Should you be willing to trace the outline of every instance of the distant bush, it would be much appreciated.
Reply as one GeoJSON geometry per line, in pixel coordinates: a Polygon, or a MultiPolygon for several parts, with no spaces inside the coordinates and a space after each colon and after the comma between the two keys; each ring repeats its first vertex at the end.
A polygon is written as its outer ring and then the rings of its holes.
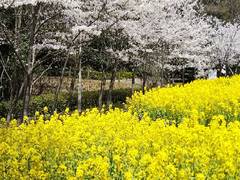
{"type": "MultiPolygon", "coordinates": [[[[31,100],[29,112],[30,116],[34,115],[36,111],[40,111],[46,106],[48,107],[49,111],[49,113],[53,113],[55,109],[54,110],[55,103],[56,105],[56,109],[60,112],[64,111],[68,106],[71,110],[75,110],[77,107],[77,94],[74,94],[73,97],[68,97],[70,96],[66,93],[61,93],[59,96],[57,104],[55,101],[55,95],[51,93],[47,93],[49,94],[45,94],[38,96],[33,96],[31,100]]],[[[85,91],[87,92],[83,92],[82,101],[82,109],[86,109],[94,107],[98,106],[99,91],[85,91]]],[[[131,95],[131,90],[129,89],[117,89],[119,90],[115,90],[112,92],[113,102],[113,106],[116,107],[121,107],[124,102],[126,101],[126,97],[130,97],[131,95]]],[[[9,102],[5,101],[1,102],[0,103],[0,117],[6,117],[8,112],[9,106],[9,102]]],[[[20,117],[21,116],[22,108],[22,101],[19,101],[15,106],[14,112],[16,117],[20,117]]],[[[106,102],[107,98],[108,91],[104,92],[103,102],[106,102]]]]}
{"type": "MultiPolygon", "coordinates": [[[[90,70],[91,71],[83,70],[82,75],[83,79],[87,79],[98,80],[102,79],[102,73],[98,71],[90,70]]],[[[117,75],[117,79],[130,79],[132,76],[132,72],[124,71],[118,71],[116,77],[117,75]]],[[[54,70],[53,72],[49,71],[50,72],[46,75],[49,76],[59,76],[61,75],[60,71],[59,73],[56,73],[54,70]]],[[[105,73],[106,78],[109,79],[111,78],[111,73],[105,73]]],[[[66,70],[65,76],[69,76],[69,72],[67,71],[66,70]]],[[[72,75],[74,74],[72,71],[72,75]]]]}

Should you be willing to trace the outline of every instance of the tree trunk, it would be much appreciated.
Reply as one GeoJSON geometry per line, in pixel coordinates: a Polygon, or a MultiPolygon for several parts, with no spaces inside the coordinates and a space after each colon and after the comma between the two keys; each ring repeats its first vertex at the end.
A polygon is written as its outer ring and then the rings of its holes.
{"type": "Polygon", "coordinates": [[[112,103],[112,92],[115,84],[117,69],[117,64],[115,63],[111,76],[111,78],[109,88],[107,100],[107,107],[109,108],[112,103]]]}
{"type": "Polygon", "coordinates": [[[183,84],[185,84],[185,67],[183,65],[182,76],[183,84]]]}
{"type": "Polygon", "coordinates": [[[4,99],[4,90],[3,81],[4,73],[4,69],[1,73],[0,78],[0,100],[3,99],[4,99]]]}
{"type": "Polygon", "coordinates": [[[91,79],[90,78],[90,67],[88,67],[87,70],[87,80],[91,79]]]}
{"type": "MultiPolygon", "coordinates": [[[[18,91],[20,91],[18,87],[17,86],[17,82],[15,81],[15,77],[14,79],[9,79],[10,91],[9,89],[10,93],[9,107],[8,111],[7,116],[6,122],[7,120],[7,124],[9,124],[12,118],[13,113],[18,100],[18,91]]],[[[15,9],[15,30],[14,36],[15,34],[14,41],[15,49],[18,54],[20,50],[20,44],[21,39],[20,35],[20,31],[22,23],[22,13],[23,7],[21,6],[15,9]]],[[[12,73],[12,76],[18,76],[17,71],[17,66],[18,65],[14,66],[14,69],[12,73]]]]}
{"type": "Polygon", "coordinates": [[[229,66],[231,65],[225,64],[226,70],[226,76],[230,76],[234,75],[234,73],[231,67],[229,66]]]}
{"type": "Polygon", "coordinates": [[[15,24],[15,44],[16,52],[19,53],[20,47],[20,43],[21,45],[20,40],[21,42],[20,32],[19,32],[21,28],[22,22],[22,13],[23,7],[21,6],[15,9],[15,17],[16,15],[15,24]]]}
{"type": "Polygon", "coordinates": [[[132,79],[131,88],[131,94],[133,95],[134,94],[135,86],[135,73],[133,71],[132,75],[132,79]]]}
{"type": "MultiPolygon", "coordinates": [[[[71,73],[71,80],[69,92],[69,98],[72,99],[73,97],[74,87],[75,89],[76,75],[77,75],[76,72],[77,72],[76,69],[78,68],[78,64],[76,59],[75,57],[74,64],[75,62],[75,67],[71,69],[73,69],[73,76],[71,73]]],[[[68,102],[68,107],[70,104],[69,103],[71,102],[68,102]]]]}
{"type": "MultiPolygon", "coordinates": [[[[15,66],[14,67],[12,74],[12,78],[8,75],[7,76],[9,79],[9,90],[10,94],[9,107],[7,115],[7,124],[9,124],[11,119],[13,118],[13,114],[17,103],[19,99],[18,94],[19,89],[18,84],[18,80],[17,76],[18,76],[17,72],[17,68],[19,67],[15,66]]],[[[7,74],[9,73],[5,72],[7,74]]],[[[8,58],[9,60],[9,57],[8,58]]]]}
{"type": "Polygon", "coordinates": [[[147,77],[146,73],[143,73],[142,87],[142,93],[145,94],[145,90],[147,81],[147,77]]]}
{"type": "MultiPolygon", "coordinates": [[[[81,57],[79,57],[79,67],[78,80],[78,104],[77,102],[78,106],[78,112],[81,113],[82,111],[82,66],[81,57]]],[[[81,55],[81,48],[80,46],[79,52],[79,56],[81,55]]]]}
{"type": "Polygon", "coordinates": [[[223,72],[223,64],[220,62],[217,67],[217,77],[222,77],[223,75],[222,70],[223,72]]]}
{"type": "Polygon", "coordinates": [[[32,81],[32,74],[33,68],[32,66],[35,60],[35,50],[36,49],[32,48],[32,54],[31,56],[32,60],[27,64],[32,63],[32,65],[29,65],[27,75],[26,73],[25,80],[24,94],[23,107],[23,117],[26,116],[28,116],[29,110],[30,101],[31,97],[32,81]]]}
{"type": "MultiPolygon", "coordinates": [[[[31,95],[31,78],[29,74],[27,74],[25,78],[26,78],[24,91],[24,95],[23,108],[23,117],[26,116],[28,116],[29,108],[30,101],[31,95]]],[[[21,123],[24,121],[19,122],[21,123]]]]}
{"type": "Polygon", "coordinates": [[[18,99],[14,99],[14,97],[11,97],[9,104],[10,102],[10,104],[7,116],[7,123],[8,125],[13,117],[13,115],[16,103],[17,103],[18,99]]]}
{"type": "Polygon", "coordinates": [[[30,33],[29,45],[27,63],[27,72],[25,76],[25,86],[24,90],[23,109],[23,115],[22,119],[20,123],[24,122],[23,121],[23,117],[25,116],[28,116],[29,107],[31,95],[32,79],[33,68],[35,61],[35,50],[34,46],[35,42],[35,33],[38,20],[38,16],[40,11],[40,5],[39,2],[36,6],[32,6],[32,21],[30,33]]]}
{"type": "Polygon", "coordinates": [[[99,98],[98,104],[99,106],[99,110],[101,110],[103,106],[103,98],[106,82],[106,77],[105,72],[102,72],[102,78],[100,87],[99,98]]]}
{"type": "Polygon", "coordinates": [[[23,95],[23,94],[25,83],[23,82],[20,87],[18,93],[18,98],[22,97],[23,95]]]}
{"type": "Polygon", "coordinates": [[[67,57],[64,63],[63,69],[62,70],[61,75],[59,79],[59,83],[55,93],[55,101],[53,109],[57,110],[58,104],[59,93],[60,93],[62,86],[65,72],[70,56],[70,49],[67,56],[67,57]]]}
{"type": "Polygon", "coordinates": [[[162,64],[161,71],[161,87],[165,86],[164,85],[164,64],[162,64]]]}
{"type": "Polygon", "coordinates": [[[14,90],[12,86],[12,82],[10,82],[10,102],[8,103],[10,103],[8,112],[7,117],[7,124],[9,124],[11,119],[12,119],[13,109],[14,111],[14,106],[15,106],[17,102],[14,101],[14,90]]]}

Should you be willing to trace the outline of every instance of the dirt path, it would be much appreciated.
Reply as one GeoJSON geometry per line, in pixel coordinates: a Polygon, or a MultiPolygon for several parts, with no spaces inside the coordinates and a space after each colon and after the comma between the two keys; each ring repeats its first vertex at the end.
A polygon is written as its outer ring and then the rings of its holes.
{"type": "MultiPolygon", "coordinates": [[[[48,76],[41,79],[38,84],[33,87],[33,92],[34,94],[38,94],[39,91],[42,91],[42,93],[48,92],[52,92],[57,88],[59,80],[58,77],[52,77],[48,76]]],[[[96,91],[100,89],[100,81],[98,80],[83,80],[83,91],[96,91]]],[[[116,80],[114,89],[130,89],[132,85],[132,80],[130,79],[123,79],[121,80],[116,80]]],[[[65,77],[63,81],[62,91],[68,91],[70,87],[71,83],[71,79],[67,77],[65,77]]],[[[136,88],[142,87],[141,86],[141,81],[140,79],[136,79],[136,88]]],[[[106,88],[107,90],[110,82],[110,80],[107,80],[106,88]]],[[[76,82],[75,85],[77,84],[76,82]]]]}

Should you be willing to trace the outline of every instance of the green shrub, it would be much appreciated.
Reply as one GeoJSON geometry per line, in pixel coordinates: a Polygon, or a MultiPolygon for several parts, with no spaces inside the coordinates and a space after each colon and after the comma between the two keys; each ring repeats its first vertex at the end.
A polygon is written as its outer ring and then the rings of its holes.
{"type": "MultiPolygon", "coordinates": [[[[74,110],[77,109],[77,94],[75,94],[71,97],[66,93],[61,93],[58,98],[58,102],[55,101],[55,95],[51,93],[47,93],[49,94],[45,94],[38,96],[33,96],[31,99],[30,107],[29,108],[29,112],[30,116],[34,115],[36,111],[42,111],[45,106],[47,106],[49,110],[49,113],[53,113],[56,109],[59,113],[60,112],[64,111],[68,106],[70,110],[74,110]]],[[[99,106],[98,105],[99,93],[99,91],[85,91],[87,92],[83,92],[82,101],[82,110],[86,109],[99,106]]],[[[112,94],[113,106],[116,107],[122,107],[122,104],[125,102],[126,98],[131,96],[131,90],[129,89],[120,89],[116,90],[113,90],[112,94]]],[[[5,101],[1,102],[0,103],[0,117],[6,117],[9,109],[9,102],[5,101]]],[[[22,101],[18,101],[18,102],[14,107],[14,115],[16,118],[21,117],[22,109],[23,105],[22,101]]],[[[105,91],[104,94],[103,98],[103,102],[106,104],[108,91],[105,91]]]]}

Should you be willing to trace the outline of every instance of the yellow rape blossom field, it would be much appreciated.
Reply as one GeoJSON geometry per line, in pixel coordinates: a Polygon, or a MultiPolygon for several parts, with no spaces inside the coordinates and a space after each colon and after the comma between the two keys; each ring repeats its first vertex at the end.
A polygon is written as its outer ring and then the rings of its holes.
{"type": "Polygon", "coordinates": [[[19,126],[14,119],[8,127],[1,126],[0,131],[0,179],[104,179],[179,179],[240,179],[240,123],[238,119],[240,91],[240,77],[236,76],[232,78],[224,78],[212,81],[199,80],[183,87],[176,87],[151,90],[145,96],[137,92],[128,103],[128,110],[114,109],[104,113],[94,109],[89,110],[80,115],[76,112],[69,113],[68,109],[61,114],[55,113],[51,117],[37,112],[33,119],[19,126]],[[158,108],[161,113],[164,109],[170,111],[165,114],[158,114],[154,117],[153,115],[158,108]],[[174,121],[174,117],[180,118],[174,121]]]}
{"type": "Polygon", "coordinates": [[[240,76],[235,76],[230,78],[222,78],[214,80],[197,80],[190,84],[185,85],[184,87],[178,86],[167,88],[161,88],[153,89],[149,91],[144,95],[140,92],[135,94],[132,99],[128,99],[128,108],[134,112],[138,112],[139,116],[146,111],[152,119],[160,118],[172,121],[178,124],[185,118],[197,118],[203,124],[208,125],[213,116],[219,115],[223,115],[228,123],[236,120],[240,120],[240,76]]]}

